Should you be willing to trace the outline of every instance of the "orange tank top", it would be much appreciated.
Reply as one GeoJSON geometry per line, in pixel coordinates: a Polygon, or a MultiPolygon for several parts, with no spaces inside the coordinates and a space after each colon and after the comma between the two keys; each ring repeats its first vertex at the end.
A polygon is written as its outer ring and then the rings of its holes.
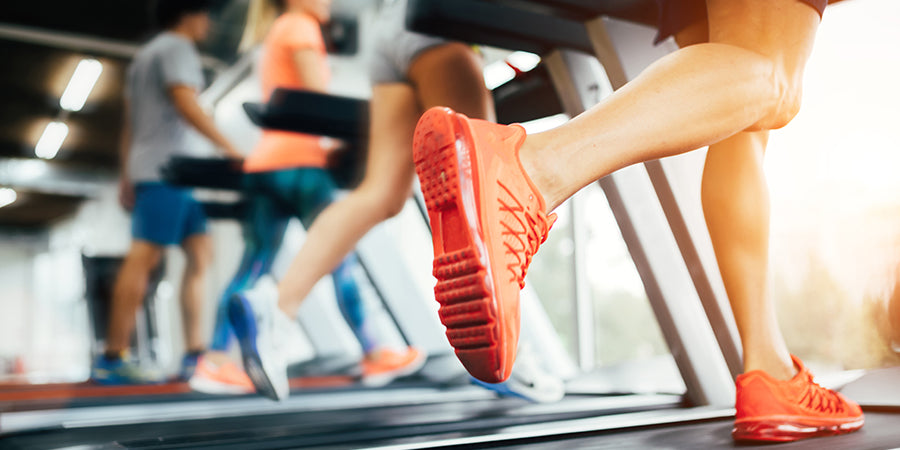
{"type": "MultiPolygon", "coordinates": [[[[327,54],[319,23],[312,16],[305,14],[287,13],[281,15],[273,24],[264,42],[260,64],[260,75],[264,102],[268,100],[273,90],[278,87],[297,89],[305,88],[297,72],[294,56],[297,51],[309,49],[314,51],[318,57],[317,63],[325,79],[330,80],[330,72],[327,61],[327,54]]],[[[262,136],[252,152],[245,160],[244,166],[245,172],[260,172],[302,167],[324,167],[327,162],[328,149],[324,147],[322,137],[298,133],[269,130],[263,130],[262,136]]]]}

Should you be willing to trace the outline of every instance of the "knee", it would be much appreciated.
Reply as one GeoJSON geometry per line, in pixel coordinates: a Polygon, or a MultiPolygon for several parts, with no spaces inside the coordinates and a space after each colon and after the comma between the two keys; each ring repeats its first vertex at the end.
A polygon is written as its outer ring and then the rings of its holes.
{"type": "Polygon", "coordinates": [[[203,248],[199,249],[195,249],[186,255],[186,264],[185,268],[186,272],[196,274],[202,274],[207,272],[212,260],[212,251],[208,248],[203,248]]]}
{"type": "Polygon", "coordinates": [[[385,220],[394,217],[400,213],[403,209],[410,192],[394,188],[382,186],[361,186],[361,193],[365,198],[365,204],[368,206],[379,221],[385,220]]]}
{"type": "Polygon", "coordinates": [[[770,130],[782,128],[791,122],[800,110],[802,98],[802,74],[793,74],[782,68],[775,66],[766,74],[769,88],[766,102],[768,106],[763,118],[750,131],[770,130]]]}
{"type": "Polygon", "coordinates": [[[384,199],[382,206],[382,211],[384,215],[384,219],[392,218],[398,215],[403,209],[406,203],[407,197],[403,195],[395,195],[384,199]]]}
{"type": "Polygon", "coordinates": [[[119,278],[124,278],[137,276],[142,277],[148,277],[151,272],[161,263],[163,253],[154,251],[140,251],[132,250],[125,258],[122,265],[119,278]]]}

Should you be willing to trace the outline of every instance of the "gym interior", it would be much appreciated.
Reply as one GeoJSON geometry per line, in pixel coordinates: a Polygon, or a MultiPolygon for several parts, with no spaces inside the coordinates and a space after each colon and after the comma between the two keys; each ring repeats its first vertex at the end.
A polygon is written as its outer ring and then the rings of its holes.
{"type": "MultiPolygon", "coordinates": [[[[317,283],[299,309],[289,341],[290,398],[276,402],[252,392],[222,394],[198,391],[179,373],[187,347],[181,285],[189,262],[177,246],[169,247],[149,278],[126,353],[135,366],[162,375],[156,383],[108,384],[92,381],[92,364],[104,355],[116,280],[132,241],[132,217],[120,204],[120,147],[129,65],[153,34],[152,0],[76,2],[35,0],[7,3],[0,14],[0,48],[7,61],[0,75],[0,420],[0,447],[14,449],[85,448],[714,448],[751,447],[732,441],[736,377],[743,372],[741,342],[704,217],[700,196],[705,149],[630,166],[590,184],[556,209],[557,223],[531,264],[521,298],[520,364],[561,383],[560,398],[542,401],[474,383],[448,344],[433,291],[431,229],[418,181],[400,212],[375,226],[355,245],[358,262],[351,273],[377,341],[392,348],[414,347],[424,355],[421,368],[378,387],[362,382],[359,363],[364,351],[340,310],[330,274],[317,283]]],[[[857,433],[779,445],[792,448],[890,449],[900,447],[900,226],[900,111],[899,4],[890,0],[848,0],[827,7],[806,72],[802,109],[789,126],[771,133],[764,163],[770,197],[768,287],[787,346],[809,366],[820,384],[862,405],[867,424],[857,433]]],[[[656,1],[639,0],[407,0],[404,26],[415,33],[463,42],[477,49],[499,123],[521,123],[529,134],[552,129],[597,104],[658,59],[679,49],[671,38],[656,44],[656,1]]],[[[212,1],[210,36],[198,46],[204,81],[196,100],[237,150],[250,153],[265,130],[299,132],[339,143],[340,159],[329,167],[342,196],[358,186],[365,172],[372,91],[368,70],[382,0],[332,0],[330,21],[322,26],[331,78],[325,93],[281,89],[265,101],[260,85],[259,48],[240,49],[250,0],[212,1]]],[[[197,334],[212,337],[219,303],[240,264],[245,247],[240,220],[247,206],[240,165],[220,154],[208,140],[197,139],[190,156],[174,156],[161,171],[162,180],[192,193],[205,210],[212,247],[197,334]]],[[[293,217],[269,269],[275,279],[285,276],[307,237],[307,227],[293,217]]],[[[234,344],[226,351],[239,363],[241,350],[234,344]]]]}

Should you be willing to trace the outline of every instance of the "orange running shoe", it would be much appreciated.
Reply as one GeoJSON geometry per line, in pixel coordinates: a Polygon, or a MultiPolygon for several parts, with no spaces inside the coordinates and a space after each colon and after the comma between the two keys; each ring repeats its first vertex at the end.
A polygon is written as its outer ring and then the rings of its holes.
{"type": "Polygon", "coordinates": [[[426,357],[422,352],[413,347],[409,347],[402,353],[387,349],[378,350],[373,358],[365,358],[361,364],[362,372],[362,384],[372,387],[378,387],[387,385],[397,378],[411,375],[417,372],[425,365],[426,357]]]}
{"type": "Polygon", "coordinates": [[[860,429],[864,423],[864,416],[859,405],[838,393],[820,386],[813,381],[813,376],[798,358],[792,355],[793,361],[799,373],[788,381],[778,380],[761,371],[752,371],[739,376],[736,381],[737,392],[736,403],[736,420],[732,435],[736,441],[762,441],[785,442],[820,436],[826,436],[848,433],[860,429]]]}
{"type": "Polygon", "coordinates": [[[435,258],[433,272],[438,281],[435,290],[441,321],[447,328],[446,334],[459,359],[473,377],[488,383],[501,383],[509,377],[515,358],[519,332],[519,296],[532,256],[544,241],[556,215],[547,215],[544,199],[521,166],[518,153],[527,133],[520,125],[506,126],[468,118],[447,108],[432,108],[423,115],[416,128],[414,139],[414,158],[417,172],[424,195],[432,229],[435,258]]]}
{"type": "Polygon", "coordinates": [[[247,374],[233,362],[227,362],[218,366],[209,361],[207,358],[201,357],[196,368],[194,375],[190,378],[189,383],[190,387],[195,391],[209,394],[224,395],[236,395],[253,393],[255,390],[253,383],[247,374]]]}

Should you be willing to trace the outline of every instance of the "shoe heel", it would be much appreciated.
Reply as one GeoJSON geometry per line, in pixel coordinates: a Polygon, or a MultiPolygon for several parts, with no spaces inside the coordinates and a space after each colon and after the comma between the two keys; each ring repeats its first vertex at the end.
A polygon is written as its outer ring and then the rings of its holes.
{"type": "Polygon", "coordinates": [[[458,183],[453,180],[458,180],[458,164],[455,149],[455,136],[451,112],[440,108],[433,108],[425,113],[419,122],[414,138],[414,160],[418,176],[422,183],[421,187],[427,208],[431,211],[440,211],[455,207],[458,192],[458,183]]]}

